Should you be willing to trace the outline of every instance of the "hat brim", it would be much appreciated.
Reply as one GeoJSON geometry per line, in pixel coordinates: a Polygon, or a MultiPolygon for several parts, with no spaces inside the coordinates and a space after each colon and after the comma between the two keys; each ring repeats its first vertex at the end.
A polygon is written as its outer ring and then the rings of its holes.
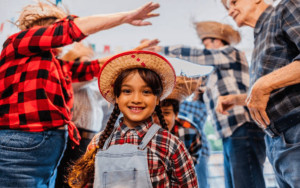
{"type": "Polygon", "coordinates": [[[142,68],[149,69],[157,73],[161,79],[163,86],[163,91],[160,100],[162,100],[168,96],[172,91],[175,85],[176,80],[176,76],[175,71],[172,66],[167,59],[160,55],[156,53],[148,51],[128,51],[114,56],[107,61],[101,68],[98,81],[100,93],[107,101],[111,103],[115,103],[115,98],[113,90],[114,83],[116,79],[124,70],[136,68],[142,68]]]}

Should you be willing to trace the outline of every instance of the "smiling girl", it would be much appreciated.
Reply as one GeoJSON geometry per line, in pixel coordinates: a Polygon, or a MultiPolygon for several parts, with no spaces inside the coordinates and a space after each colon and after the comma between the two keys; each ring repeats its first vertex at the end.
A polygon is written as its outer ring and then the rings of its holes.
{"type": "Polygon", "coordinates": [[[176,137],[166,130],[166,124],[161,113],[159,102],[170,94],[174,86],[175,80],[175,76],[174,69],[166,59],[156,53],[144,51],[129,51],[113,57],[102,67],[99,78],[99,84],[100,92],[106,100],[114,104],[114,109],[104,131],[96,135],[90,144],[88,152],[78,161],[75,163],[69,176],[69,184],[74,187],[83,187],[94,174],[94,187],[176,187],[198,187],[192,159],[185,148],[184,144],[176,137]],[[161,127],[151,121],[154,110],[158,116],[160,121],[163,126],[161,127]],[[124,115],[117,121],[120,112],[124,115]]]}

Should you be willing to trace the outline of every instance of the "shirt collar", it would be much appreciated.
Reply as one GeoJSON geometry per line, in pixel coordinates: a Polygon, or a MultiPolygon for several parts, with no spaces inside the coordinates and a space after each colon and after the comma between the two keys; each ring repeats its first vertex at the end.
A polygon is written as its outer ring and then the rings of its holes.
{"type": "Polygon", "coordinates": [[[267,21],[268,18],[269,20],[269,16],[274,9],[272,5],[268,6],[266,10],[262,13],[256,23],[254,30],[254,37],[256,37],[261,31],[265,22],[267,21]]]}
{"type": "MultiPolygon", "coordinates": [[[[152,125],[153,124],[152,119],[151,117],[148,119],[144,122],[143,122],[139,125],[134,128],[138,136],[141,138],[146,134],[152,125]]],[[[129,130],[132,130],[126,126],[123,122],[123,118],[120,119],[120,124],[119,128],[118,128],[121,133],[121,137],[124,137],[129,130]]]]}

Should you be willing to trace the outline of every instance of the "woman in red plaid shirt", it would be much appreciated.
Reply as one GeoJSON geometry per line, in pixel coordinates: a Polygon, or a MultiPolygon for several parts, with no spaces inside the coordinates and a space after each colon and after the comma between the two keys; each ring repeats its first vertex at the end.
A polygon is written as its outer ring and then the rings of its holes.
{"type": "Polygon", "coordinates": [[[23,9],[18,20],[18,25],[21,31],[10,36],[4,43],[0,58],[0,176],[0,187],[54,187],[57,167],[65,149],[68,134],[73,143],[79,144],[80,137],[75,125],[71,120],[73,100],[72,82],[91,80],[99,75],[101,61],[97,60],[84,63],[76,61],[64,61],[56,58],[55,49],[83,39],[88,35],[126,23],[136,26],[142,26],[152,24],[144,19],[158,16],[151,12],[160,6],[156,3],[149,3],[135,10],[107,15],[97,15],[79,18],[75,16],[69,16],[58,7],[45,3],[38,2],[37,4],[29,5],[23,9]]]}
{"type": "Polygon", "coordinates": [[[166,59],[156,53],[144,51],[128,51],[115,56],[108,60],[101,70],[99,78],[99,85],[100,91],[104,98],[111,103],[114,103],[114,109],[105,129],[94,137],[89,146],[88,152],[74,165],[69,178],[69,185],[76,187],[82,187],[94,176],[94,187],[126,187],[130,188],[147,187],[198,187],[192,159],[182,142],[176,137],[167,131],[167,127],[161,112],[159,101],[163,99],[171,93],[175,83],[175,74],[173,68],[166,59]],[[163,128],[152,122],[152,115],[155,110],[161,122],[163,128]],[[122,111],[123,117],[118,120],[119,113],[122,111]]]}

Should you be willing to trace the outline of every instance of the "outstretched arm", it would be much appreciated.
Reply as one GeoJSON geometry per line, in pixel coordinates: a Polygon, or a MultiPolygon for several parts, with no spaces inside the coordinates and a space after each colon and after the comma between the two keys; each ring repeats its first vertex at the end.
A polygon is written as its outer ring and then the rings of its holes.
{"type": "MultiPolygon", "coordinates": [[[[136,47],[132,49],[130,49],[134,51],[139,50],[148,50],[145,48],[148,48],[156,45],[160,42],[159,41],[158,39],[154,39],[152,40],[148,40],[141,43],[136,47]]],[[[106,57],[100,58],[98,59],[100,66],[100,67],[108,60],[112,57],[114,56],[108,56],[106,57]]]]}
{"type": "Polygon", "coordinates": [[[136,26],[142,26],[151,25],[151,22],[145,20],[152,17],[158,16],[160,14],[155,14],[151,12],[159,7],[159,4],[157,3],[150,2],[139,8],[131,11],[112,14],[102,15],[96,15],[78,18],[77,17],[74,21],[77,26],[85,35],[89,35],[97,32],[103,30],[109,29],[116,26],[126,23],[136,26]]]}

